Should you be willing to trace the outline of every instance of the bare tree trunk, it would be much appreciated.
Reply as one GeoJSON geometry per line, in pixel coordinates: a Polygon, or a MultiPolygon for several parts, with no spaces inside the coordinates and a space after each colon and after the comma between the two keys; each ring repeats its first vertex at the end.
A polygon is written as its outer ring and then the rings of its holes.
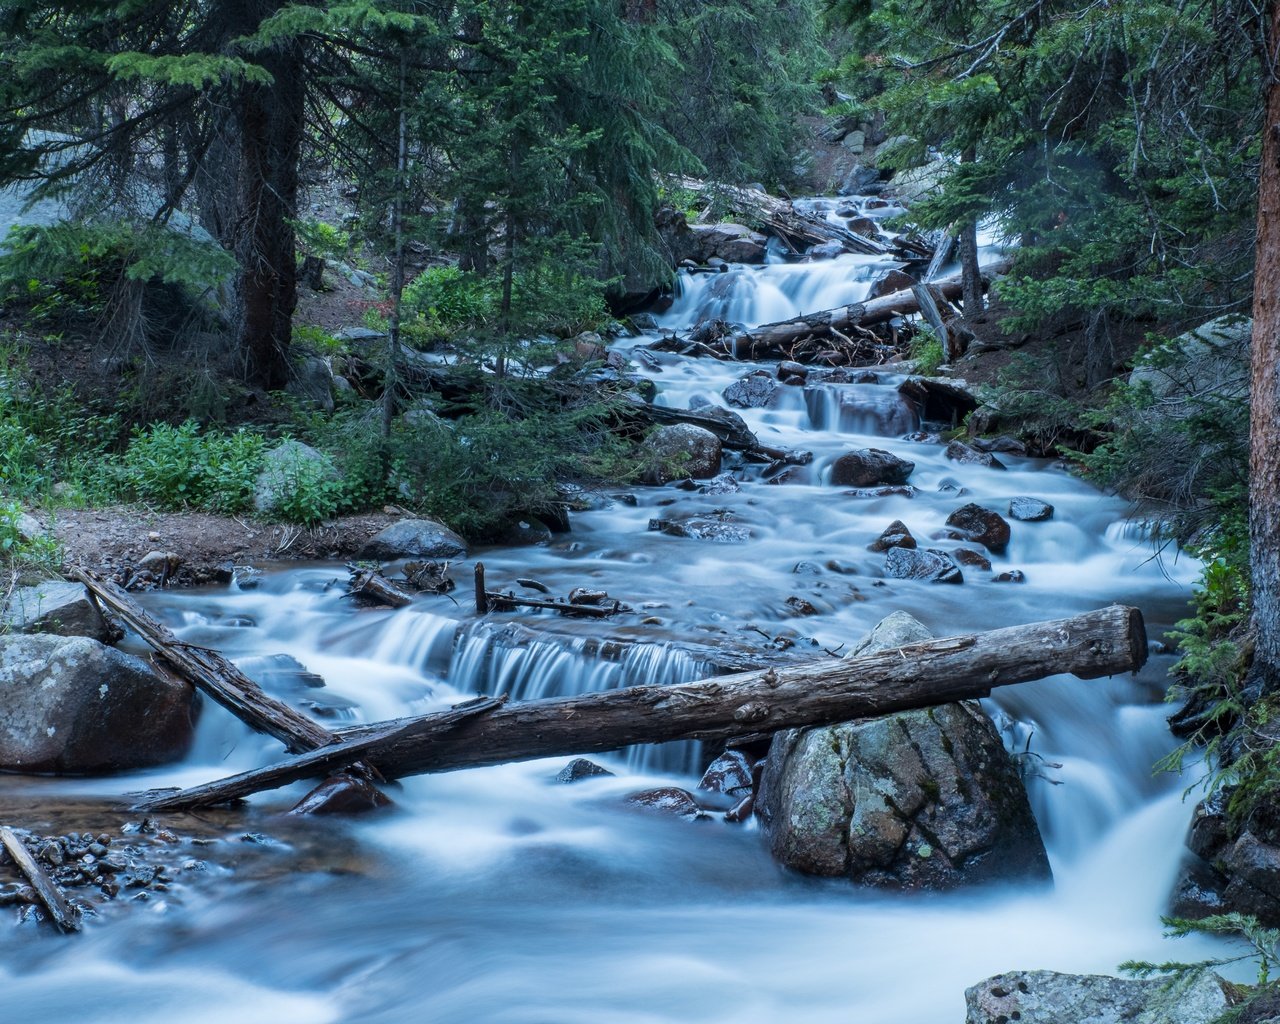
{"type": "MultiPolygon", "coordinates": [[[[962,283],[964,320],[968,322],[984,310],[983,288],[979,258],[977,236],[977,217],[960,225],[958,233],[962,283]]],[[[972,163],[975,159],[975,150],[970,146],[962,155],[962,162],[972,163]]]]}
{"type": "MultiPolygon", "coordinates": [[[[294,233],[289,221],[296,216],[299,162],[304,126],[304,94],[300,44],[285,42],[263,56],[261,64],[273,77],[273,83],[243,86],[237,109],[240,140],[239,203],[235,250],[240,266],[237,288],[240,301],[239,344],[245,363],[246,381],[268,389],[282,389],[288,380],[292,317],[296,304],[297,269],[294,233]]],[[[248,23],[255,26],[275,8],[265,10],[254,5],[248,23]]]]}
{"type": "Polygon", "coordinates": [[[393,246],[394,250],[390,289],[391,309],[389,314],[387,363],[385,368],[381,426],[382,438],[389,438],[394,417],[397,386],[397,364],[400,352],[401,308],[405,271],[404,214],[405,195],[408,189],[407,104],[406,86],[407,72],[407,53],[402,47],[400,60],[398,130],[396,181],[392,212],[393,246]]]}
{"type": "Polygon", "coordinates": [[[1092,311],[1088,319],[1085,335],[1085,353],[1084,366],[1086,387],[1091,390],[1104,383],[1113,376],[1114,351],[1110,325],[1110,316],[1106,309],[1092,311]]]}
{"type": "Polygon", "coordinates": [[[1280,686],[1280,77],[1280,0],[1272,0],[1268,7],[1265,62],[1266,97],[1259,190],[1253,307],[1250,444],[1250,548],[1252,616],[1255,633],[1254,673],[1269,690],[1280,686]]]}

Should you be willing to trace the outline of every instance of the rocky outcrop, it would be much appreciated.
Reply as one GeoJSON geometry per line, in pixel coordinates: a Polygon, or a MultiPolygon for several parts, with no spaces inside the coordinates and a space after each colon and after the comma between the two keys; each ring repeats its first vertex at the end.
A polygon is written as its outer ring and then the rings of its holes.
{"type": "Polygon", "coordinates": [[[462,538],[442,524],[431,519],[405,519],[386,527],[369,540],[360,551],[360,559],[389,561],[401,558],[449,559],[465,556],[467,548],[462,538]]]}
{"type": "Polygon", "coordinates": [[[690,424],[677,424],[658,428],[649,435],[641,446],[641,453],[648,466],[644,476],[648,483],[662,484],[681,478],[706,479],[716,476],[720,472],[722,445],[720,438],[710,431],[690,424]]]}
{"type": "Polygon", "coordinates": [[[913,462],[902,459],[887,451],[872,448],[851,451],[836,459],[831,468],[831,481],[833,485],[860,488],[905,484],[915,467],[913,462]]]}
{"type": "MultiPolygon", "coordinates": [[[[994,728],[975,702],[967,702],[808,730],[787,730],[774,735],[761,781],[758,811],[776,860],[806,874],[848,878],[853,882],[894,889],[945,889],[990,880],[1046,880],[1050,877],[1047,857],[1018,772],[994,728]]],[[[852,649],[851,656],[928,640],[932,634],[910,616],[900,611],[880,623],[867,638],[852,649]]]]}
{"type": "Polygon", "coordinates": [[[1238,316],[1223,316],[1143,354],[1129,377],[1130,386],[1148,388],[1154,403],[1150,408],[1137,410],[1144,418],[1184,419],[1203,409],[1207,395],[1222,401],[1244,401],[1248,398],[1252,321],[1238,316]]]}
{"type": "Polygon", "coordinates": [[[1211,1024],[1230,1007],[1222,980],[1212,973],[1194,974],[1177,979],[1130,980],[1098,975],[1071,975],[1040,970],[1011,972],[994,976],[966,990],[966,1024],[993,1024],[1015,1022],[1019,1024],[1211,1024]]]}
{"type": "Polygon", "coordinates": [[[85,588],[80,584],[61,581],[49,581],[35,586],[19,588],[12,593],[0,617],[0,624],[8,630],[21,633],[50,633],[65,636],[83,636],[106,642],[112,638],[112,629],[89,599],[85,588]]]}
{"type": "Polygon", "coordinates": [[[146,662],[87,638],[40,635],[0,637],[0,771],[88,774],[147,767],[173,762],[185,755],[194,735],[195,693],[191,685],[157,673],[146,662]]]}
{"type": "Polygon", "coordinates": [[[1199,918],[1214,914],[1237,912],[1253,916],[1269,927],[1280,927],[1280,843],[1274,829],[1264,820],[1241,827],[1233,825],[1225,808],[1226,796],[1219,791],[1196,806],[1187,841],[1190,857],[1173,897],[1174,910],[1179,916],[1199,918]]]}

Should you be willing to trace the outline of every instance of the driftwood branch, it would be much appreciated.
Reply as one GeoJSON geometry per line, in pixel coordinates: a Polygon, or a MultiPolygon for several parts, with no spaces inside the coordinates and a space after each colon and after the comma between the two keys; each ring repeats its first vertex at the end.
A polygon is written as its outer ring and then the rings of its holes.
{"type": "MultiPolygon", "coordinates": [[[[506,705],[455,725],[442,735],[434,728],[440,717],[430,715],[383,724],[377,732],[350,741],[389,778],[569,754],[611,750],[632,744],[695,738],[724,738],[746,733],[823,724],[985,696],[995,687],[1069,672],[1085,680],[1137,669],[1147,658],[1146,632],[1138,609],[1114,606],[1071,618],[929,641],[860,657],[748,672],[677,685],[651,685],[506,705]],[[417,729],[429,739],[409,739],[417,729]]],[[[246,795],[260,780],[269,789],[281,773],[291,773],[288,763],[164,798],[165,809],[186,808],[246,795]]]]}
{"type": "Polygon", "coordinates": [[[8,827],[0,827],[0,843],[26,877],[43,905],[57,925],[67,931],[79,931],[81,927],[81,911],[66,898],[62,891],[45,870],[35,859],[14,830],[8,827]]]}
{"type": "Polygon", "coordinates": [[[117,585],[92,575],[82,568],[73,568],[68,574],[154,649],[171,668],[252,728],[276,737],[293,753],[299,753],[338,741],[338,736],[291,707],[271,697],[227,659],[215,651],[182,642],[166,627],[151,616],[117,585]]]}

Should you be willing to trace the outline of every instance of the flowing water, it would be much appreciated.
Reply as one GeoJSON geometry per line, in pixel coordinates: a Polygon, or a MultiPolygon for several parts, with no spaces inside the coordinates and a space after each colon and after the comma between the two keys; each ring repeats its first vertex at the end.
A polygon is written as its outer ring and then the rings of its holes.
{"type": "MultiPolygon", "coordinates": [[[[695,785],[700,755],[694,744],[671,744],[601,758],[618,776],[567,786],[553,781],[565,758],[411,779],[392,789],[395,809],[358,821],[280,819],[305,786],[254,798],[241,827],[274,838],[241,851],[234,836],[207,849],[211,877],[113,912],[72,940],[30,927],[0,929],[0,975],[6,1019],[55,1021],[484,1022],[511,1024],[657,1024],[661,1022],[960,1022],[964,988],[1001,969],[1032,968],[1111,973],[1125,958],[1193,958],[1204,951],[1192,939],[1169,949],[1158,922],[1175,875],[1191,806],[1180,798],[1187,780],[1152,774],[1151,765],[1172,746],[1160,700],[1169,658],[1157,654],[1139,676],[1084,682],[1061,677],[1004,689],[985,703],[1013,748],[1044,758],[1028,787],[1056,874],[1053,890],[1001,887],[947,896],[891,896],[796,876],[773,865],[754,824],[690,823],[625,810],[622,796],[656,784],[695,785]]],[[[572,532],[543,547],[483,551],[492,584],[532,575],[560,594],[579,584],[603,589],[641,611],[612,625],[497,613],[482,623],[446,598],[427,598],[402,611],[355,611],[333,586],[338,565],[274,571],[258,589],[151,594],[146,603],[188,641],[220,647],[269,688],[338,726],[433,710],[474,692],[509,692],[518,699],[700,677],[717,658],[785,636],[805,651],[851,643],[891,610],[907,609],[940,636],[1072,614],[1117,601],[1141,606],[1153,636],[1181,614],[1197,567],[1188,559],[1157,561],[1123,508],[1050,462],[1003,456],[1008,472],[948,464],[939,445],[900,440],[920,424],[886,372],[876,384],[787,388],[776,407],[742,413],[764,442],[813,450],[815,461],[783,486],[763,482],[758,467],[738,467],[741,490],[721,495],[651,487],[574,516],[572,532]],[[1026,584],[998,584],[971,568],[962,587],[888,580],[866,545],[897,517],[924,539],[964,500],[999,508],[1023,493],[1055,505],[1051,522],[1013,524],[1013,541],[994,567],[1023,569],[1026,584]],[[876,445],[915,461],[916,497],[855,498],[824,482],[830,462],[842,451],[876,445]],[[750,535],[738,544],[685,539],[648,530],[650,518],[725,511],[750,535]],[[536,642],[505,628],[512,622],[558,635],[536,642]],[[820,614],[798,618],[786,600],[805,598],[820,614]],[[288,666],[299,664],[327,685],[311,687],[288,666]],[[601,635],[638,642],[601,646],[601,635]]],[[[662,326],[680,328],[709,315],[752,324],[861,299],[882,260],[848,255],[819,264],[784,263],[686,279],[662,326]]],[[[207,706],[193,753],[181,766],[106,780],[5,780],[7,797],[34,800],[107,797],[156,785],[190,785],[279,758],[280,747],[207,706]]],[[[654,376],[664,405],[722,404],[721,390],[750,367],[663,356],[654,376]]],[[[470,559],[455,566],[460,582],[469,579],[470,559]]]]}

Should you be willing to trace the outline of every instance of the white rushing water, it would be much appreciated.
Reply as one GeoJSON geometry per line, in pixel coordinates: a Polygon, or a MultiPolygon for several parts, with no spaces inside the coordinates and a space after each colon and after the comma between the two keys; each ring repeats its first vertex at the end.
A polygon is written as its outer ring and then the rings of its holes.
{"type": "MultiPolygon", "coordinates": [[[[1152,774],[1151,765],[1172,746],[1160,700],[1169,658],[1157,655],[1138,678],[1051,679],[1001,690],[986,704],[1011,743],[1056,764],[1028,782],[1057,882],[1051,890],[999,887],[947,896],[889,895],[796,876],[772,864],[756,826],[674,821],[624,809],[623,795],[656,784],[695,785],[699,751],[688,743],[600,758],[619,775],[566,787],[553,780],[566,758],[406,780],[391,790],[396,808],[359,821],[277,819],[305,786],[254,798],[243,828],[279,837],[282,845],[210,861],[237,861],[237,870],[111,917],[72,942],[29,928],[0,929],[0,977],[7,1019],[109,1022],[502,1022],[506,1024],[774,1024],[778,1021],[960,1024],[964,988],[995,972],[1020,968],[1112,973],[1125,958],[1195,959],[1203,942],[1166,943],[1159,924],[1175,876],[1191,806],[1180,798],[1187,780],[1152,774]]],[[[788,389],[775,408],[742,412],[764,442],[813,450],[815,461],[784,486],[764,483],[757,467],[740,467],[741,491],[711,496],[672,487],[634,489],[635,499],[575,515],[572,532],[546,547],[484,550],[489,579],[502,586],[532,575],[560,594],[579,584],[603,589],[661,622],[600,624],[501,614],[482,624],[443,597],[399,611],[356,611],[328,585],[342,570],[331,565],[272,573],[260,589],[150,595],[147,603],[187,640],[223,648],[271,690],[334,723],[366,722],[443,707],[470,693],[508,691],[518,699],[699,677],[707,651],[760,643],[762,633],[833,648],[853,641],[889,612],[905,608],[940,635],[1068,615],[1117,601],[1141,606],[1153,636],[1182,613],[1196,567],[1190,560],[1155,562],[1141,532],[1124,525],[1125,509],[1049,462],[1009,457],[1005,473],[946,462],[940,446],[900,440],[918,421],[886,375],[877,383],[788,389]],[[1027,583],[1004,586],[971,569],[961,587],[888,580],[867,545],[894,518],[924,539],[964,500],[999,508],[1025,493],[1057,507],[1049,523],[1013,523],[1013,541],[994,567],[1023,569],[1027,583]],[[825,483],[827,466],[843,450],[876,445],[914,461],[916,497],[853,498],[825,483]],[[653,516],[728,509],[751,534],[743,544],[714,544],[649,531],[653,516]],[[576,635],[577,641],[532,643],[502,634],[509,621],[576,635]],[[596,650],[601,634],[643,641],[623,655],[596,650]],[[786,600],[807,599],[821,614],[797,619],[786,600]],[[323,678],[324,687],[307,686],[289,664],[323,678]],[[938,490],[950,478],[969,494],[938,490]]],[[[823,263],[772,265],[688,278],[662,326],[680,328],[710,314],[749,324],[860,299],[883,262],[849,255],[823,263]]],[[[279,746],[209,706],[185,764],[117,779],[6,782],[13,793],[108,796],[158,785],[190,785],[279,758],[279,746]]],[[[724,404],[719,392],[750,367],[663,356],[654,376],[664,405],[724,404]]],[[[460,582],[470,578],[470,559],[454,567],[460,582]]]]}

